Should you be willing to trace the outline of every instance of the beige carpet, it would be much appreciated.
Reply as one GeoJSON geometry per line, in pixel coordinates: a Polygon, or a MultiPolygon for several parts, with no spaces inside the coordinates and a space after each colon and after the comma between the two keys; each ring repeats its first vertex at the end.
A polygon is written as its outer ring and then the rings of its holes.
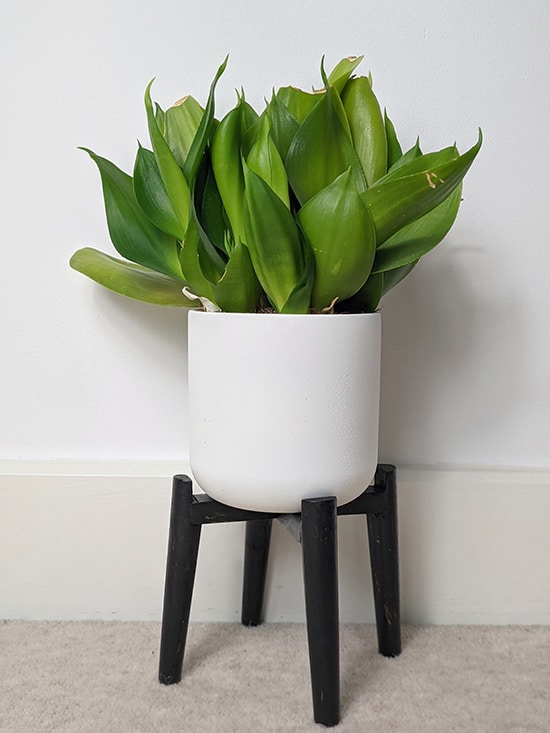
{"type": "MultiPolygon", "coordinates": [[[[305,627],[297,624],[271,624],[249,630],[234,624],[193,624],[190,629],[182,683],[167,688],[156,681],[160,627],[157,623],[49,622],[0,621],[0,732],[5,733],[193,733],[210,732],[231,733],[296,732],[322,730],[312,720],[305,627]]],[[[374,626],[342,625],[341,632],[342,723],[333,730],[372,733],[505,733],[548,733],[550,729],[550,627],[405,627],[403,655],[393,660],[377,655],[374,626]]]]}

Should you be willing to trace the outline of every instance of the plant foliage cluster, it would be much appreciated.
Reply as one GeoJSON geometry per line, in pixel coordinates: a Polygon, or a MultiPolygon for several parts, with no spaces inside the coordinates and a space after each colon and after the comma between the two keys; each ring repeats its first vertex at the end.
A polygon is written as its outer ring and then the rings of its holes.
{"type": "Polygon", "coordinates": [[[120,260],[91,248],[79,249],[71,259],[71,266],[106,287],[124,295],[157,304],[196,307],[196,295],[210,308],[231,312],[273,310],[279,314],[340,311],[373,312],[383,296],[413,269],[419,259],[443,239],[456,218],[461,198],[462,180],[481,147],[481,132],[477,143],[461,156],[455,145],[424,155],[418,143],[404,153],[389,118],[374,95],[371,77],[353,75],[362,57],[343,58],[327,76],[321,63],[322,89],[309,92],[290,86],[275,90],[259,115],[240,92],[236,105],[218,122],[214,110],[214,92],[228,59],[218,68],[204,109],[191,95],[165,110],[151,100],[151,82],[144,93],[151,148],[139,145],[131,177],[105,158],[87,150],[100,171],[109,233],[120,260]]]}

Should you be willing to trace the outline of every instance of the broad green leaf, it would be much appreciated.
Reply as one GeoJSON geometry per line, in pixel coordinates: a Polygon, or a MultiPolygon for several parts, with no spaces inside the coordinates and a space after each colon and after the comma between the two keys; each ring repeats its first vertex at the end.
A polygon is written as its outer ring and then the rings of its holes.
{"type": "Polygon", "coordinates": [[[372,273],[363,286],[356,294],[342,304],[340,310],[344,312],[361,312],[368,313],[375,312],[377,309],[384,290],[384,279],[385,275],[382,273],[372,273]]]}
{"type": "Polygon", "coordinates": [[[418,259],[408,264],[383,273],[384,282],[382,292],[382,297],[404,279],[414,268],[418,262],[418,259]]]}
{"type": "Polygon", "coordinates": [[[349,123],[354,146],[362,166],[368,185],[371,185],[385,174],[387,163],[387,142],[384,122],[378,101],[372,89],[369,79],[365,77],[351,78],[346,85],[342,96],[342,100],[349,123]]]}
{"type": "Polygon", "coordinates": [[[172,278],[136,264],[114,258],[92,248],[83,248],[74,253],[70,261],[71,267],[103,286],[119,294],[153,304],[170,306],[195,307],[182,293],[183,282],[179,279],[172,278]]]}
{"type": "Polygon", "coordinates": [[[185,279],[193,293],[198,296],[205,297],[215,303],[214,290],[214,285],[211,280],[207,277],[203,271],[201,260],[204,262],[203,250],[204,249],[194,216],[190,221],[189,226],[184,239],[182,248],[180,252],[180,258],[181,266],[185,279]]]}
{"type": "Polygon", "coordinates": [[[273,141],[270,132],[270,118],[266,115],[263,119],[259,135],[248,156],[247,161],[249,168],[263,179],[285,204],[290,209],[288,181],[283,162],[273,141]]]}
{"type": "Polygon", "coordinates": [[[158,129],[164,137],[166,127],[165,112],[159,104],[155,101],[155,119],[157,123],[158,129]]]}
{"type": "Polygon", "coordinates": [[[382,273],[372,273],[363,287],[356,295],[340,304],[339,312],[375,312],[379,305],[380,300],[392,289],[402,281],[414,269],[418,260],[407,265],[382,273]]]}
{"type": "Polygon", "coordinates": [[[296,118],[290,112],[277,95],[273,94],[272,98],[267,108],[271,124],[271,134],[282,160],[284,161],[291,143],[300,125],[296,118]]]}
{"type": "Polygon", "coordinates": [[[366,189],[366,182],[357,157],[352,145],[348,124],[340,97],[334,88],[330,87],[299,128],[290,146],[285,163],[290,184],[299,202],[303,205],[317,193],[331,183],[340,175],[351,167],[354,178],[360,191],[366,189]]]}
{"type": "Polygon", "coordinates": [[[289,210],[281,200],[261,178],[249,169],[245,162],[244,166],[245,186],[245,214],[246,240],[253,266],[259,281],[274,308],[279,312],[283,309],[290,295],[302,278],[304,265],[299,231],[289,210]]]}
{"type": "Polygon", "coordinates": [[[159,128],[153,108],[150,92],[153,81],[146,87],[145,102],[149,132],[153,149],[163,183],[182,229],[186,231],[189,221],[189,188],[188,183],[183,173],[159,128]]]}
{"type": "Polygon", "coordinates": [[[289,111],[294,118],[300,123],[304,122],[311,111],[325,95],[325,90],[319,90],[311,92],[307,92],[295,87],[287,86],[278,89],[276,93],[277,98],[289,111]]]}
{"type": "Polygon", "coordinates": [[[196,222],[200,240],[200,244],[198,248],[199,260],[202,271],[209,281],[215,285],[222,276],[225,269],[226,261],[221,258],[217,250],[212,247],[212,244],[205,235],[204,231],[198,222],[196,222]]]}
{"type": "Polygon", "coordinates": [[[210,156],[207,148],[204,155],[195,183],[195,192],[194,196],[195,208],[195,213],[202,228],[209,241],[221,252],[226,253],[226,234],[227,230],[225,216],[221,199],[210,163],[210,156]]]}
{"type": "Polygon", "coordinates": [[[183,168],[183,173],[190,186],[194,180],[198,170],[203,154],[212,132],[214,124],[214,96],[217,83],[227,66],[228,56],[224,61],[219,67],[211,84],[208,98],[203,115],[196,134],[192,143],[183,168]]]}
{"type": "Polygon", "coordinates": [[[444,238],[451,228],[456,218],[460,204],[463,184],[459,184],[445,200],[428,213],[398,231],[377,249],[372,272],[383,272],[404,266],[416,261],[436,246],[444,238]]]}
{"type": "Polygon", "coordinates": [[[346,86],[351,75],[355,69],[361,62],[365,56],[352,56],[343,59],[336,65],[328,77],[328,83],[336,89],[341,94],[345,86],[346,86]]]}
{"type": "Polygon", "coordinates": [[[139,206],[135,196],[132,178],[108,160],[97,155],[90,150],[81,148],[87,152],[98,167],[101,177],[107,222],[111,240],[116,250],[126,259],[170,276],[181,278],[182,274],[178,259],[178,245],[175,238],[157,228],[148,218],[139,206]]]}
{"type": "Polygon", "coordinates": [[[315,258],[309,242],[303,236],[302,240],[303,250],[303,258],[304,266],[302,275],[281,311],[284,314],[306,314],[310,312],[311,306],[311,298],[315,274],[315,258]]]}
{"type": "Polygon", "coordinates": [[[389,170],[399,159],[403,154],[402,149],[397,137],[394,125],[384,109],[384,121],[386,133],[387,145],[387,169],[389,170]]]}
{"type": "MultiPolygon", "coordinates": [[[[398,230],[432,210],[446,198],[460,183],[469,169],[481,146],[482,140],[481,131],[478,142],[465,153],[439,164],[429,166],[422,170],[377,184],[363,193],[363,199],[369,209],[377,231],[377,241],[379,245],[383,243],[398,230]]],[[[408,166],[417,167],[425,156],[421,156],[400,169],[404,171],[408,166]]],[[[435,163],[434,158],[429,159],[435,163]]]]}
{"type": "Polygon", "coordinates": [[[236,107],[229,112],[220,123],[214,132],[211,150],[212,166],[216,182],[233,234],[235,242],[245,242],[244,209],[244,176],[242,168],[242,139],[246,132],[250,117],[245,100],[241,96],[236,107]]]}
{"type": "Polygon", "coordinates": [[[181,168],[183,167],[203,116],[203,110],[199,103],[191,96],[186,96],[165,111],[165,127],[164,136],[176,160],[181,168]]]}
{"type": "Polygon", "coordinates": [[[349,298],[361,288],[369,276],[375,253],[376,236],[372,220],[358,192],[349,169],[307,202],[298,213],[299,223],[313,251],[315,262],[315,275],[311,303],[314,310],[321,310],[330,305],[334,299],[343,300],[349,298]]]}
{"type": "MultiPolygon", "coordinates": [[[[191,206],[192,210],[191,217],[194,221],[195,227],[201,241],[201,246],[198,247],[200,265],[203,273],[208,280],[214,284],[218,282],[224,272],[226,264],[226,260],[211,240],[209,234],[204,227],[197,209],[197,205],[201,206],[201,200],[202,196],[199,190],[199,185],[203,186],[198,177],[193,184],[191,194],[191,206]]],[[[203,171],[206,166],[202,166],[203,171]]]]}
{"type": "MultiPolygon", "coordinates": [[[[400,169],[412,160],[416,159],[422,155],[418,138],[414,146],[404,153],[396,160],[383,178],[377,182],[377,183],[394,178],[400,177],[400,169]]],[[[456,151],[456,147],[450,157],[455,157],[456,151]]]]}
{"type": "Polygon", "coordinates": [[[427,171],[442,164],[455,160],[460,155],[455,145],[422,155],[418,139],[415,145],[402,156],[392,167],[383,178],[376,183],[380,184],[417,173],[427,171]]]}
{"type": "Polygon", "coordinates": [[[178,239],[182,239],[185,233],[176,215],[171,202],[166,192],[154,153],[140,146],[137,153],[133,174],[133,183],[136,199],[141,208],[150,220],[160,229],[178,239]]]}
{"type": "Polygon", "coordinates": [[[384,290],[384,276],[377,274],[371,274],[364,286],[361,292],[361,298],[364,306],[367,312],[375,312],[377,309],[384,290]]]}
{"type": "Polygon", "coordinates": [[[215,287],[214,292],[216,302],[223,311],[232,312],[256,312],[261,292],[261,288],[253,268],[248,249],[243,243],[239,242],[232,251],[224,273],[215,287]]]}
{"type": "Polygon", "coordinates": [[[258,115],[256,111],[244,99],[244,91],[243,98],[242,126],[243,132],[241,142],[241,152],[243,157],[247,158],[259,135],[263,120],[268,115],[264,109],[262,115],[258,115]]]}

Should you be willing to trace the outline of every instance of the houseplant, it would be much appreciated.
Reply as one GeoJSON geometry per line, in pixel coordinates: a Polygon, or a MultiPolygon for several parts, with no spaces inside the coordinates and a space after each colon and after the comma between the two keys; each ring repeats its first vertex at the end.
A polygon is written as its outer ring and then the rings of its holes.
{"type": "Polygon", "coordinates": [[[362,57],[342,59],[328,76],[321,62],[322,89],[309,92],[288,86],[274,91],[259,115],[240,92],[235,106],[218,122],[214,112],[214,92],[228,59],[217,70],[204,108],[190,95],[165,110],[151,100],[151,82],[144,93],[151,149],[139,145],[132,177],[88,149],[100,172],[110,237],[122,260],[85,247],[71,257],[71,266],[104,286],[126,296],[157,304],[190,307],[190,351],[191,466],[201,486],[215,498],[246,508],[295,511],[305,495],[336,494],[340,503],[354,499],[368,483],[376,466],[378,420],[380,328],[379,303],[448,232],[458,214],[462,180],[480,149],[481,138],[461,156],[455,145],[424,155],[418,142],[404,153],[388,115],[381,111],[369,77],[353,75],[362,57]],[[313,339],[320,338],[320,353],[314,353],[313,339]],[[355,343],[360,352],[346,354],[355,343]]]}

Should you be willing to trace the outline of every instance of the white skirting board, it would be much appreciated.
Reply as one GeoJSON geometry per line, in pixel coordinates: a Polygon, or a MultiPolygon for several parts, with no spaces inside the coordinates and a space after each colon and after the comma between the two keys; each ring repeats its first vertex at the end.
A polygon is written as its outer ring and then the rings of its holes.
{"type": "MultiPolygon", "coordinates": [[[[0,619],[50,619],[159,620],[161,616],[172,473],[188,471],[186,464],[57,464],[14,462],[0,464],[0,619]]],[[[550,531],[550,470],[453,470],[398,468],[398,484],[402,619],[413,624],[550,624],[550,531]]],[[[244,532],[243,524],[203,526],[191,617],[193,621],[235,621],[239,619],[244,532]]],[[[343,622],[374,622],[365,520],[361,517],[341,517],[338,522],[339,548],[340,617],[343,622]]],[[[267,584],[265,621],[304,621],[304,612],[300,546],[275,522],[267,584]]]]}

